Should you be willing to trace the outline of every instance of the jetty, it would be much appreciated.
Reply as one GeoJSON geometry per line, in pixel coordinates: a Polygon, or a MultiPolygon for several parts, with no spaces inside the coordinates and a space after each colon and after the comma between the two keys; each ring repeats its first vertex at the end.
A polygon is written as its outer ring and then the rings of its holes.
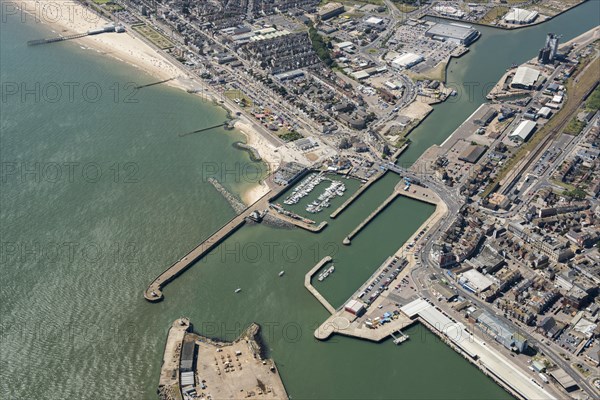
{"type": "Polygon", "coordinates": [[[337,311],[314,287],[310,282],[315,273],[332,260],[331,256],[326,256],[317,263],[305,276],[304,285],[309,292],[318,300],[329,313],[333,315],[337,311]]]}
{"type": "Polygon", "coordinates": [[[140,89],[153,86],[162,84],[170,81],[174,79],[176,79],[172,77],[167,79],[142,85],[136,86],[135,89],[140,89]]]}
{"type": "Polygon", "coordinates": [[[405,334],[400,330],[396,331],[398,332],[394,332],[400,337],[396,337],[393,332],[389,335],[393,338],[393,343],[396,345],[398,345],[409,339],[409,336],[405,334]]]}
{"type": "Polygon", "coordinates": [[[189,135],[203,132],[222,127],[226,127],[229,125],[229,121],[225,121],[225,122],[211,126],[192,131],[191,132],[183,133],[178,134],[179,137],[183,137],[189,135]]]}
{"type": "Polygon", "coordinates": [[[330,218],[334,219],[340,214],[357,199],[373,184],[381,178],[387,171],[379,171],[364,184],[349,198],[339,207],[332,213],[330,214],[330,218]]]}
{"type": "Polygon", "coordinates": [[[181,356],[183,340],[186,334],[190,331],[191,327],[189,319],[185,318],[181,318],[174,321],[169,330],[165,346],[159,380],[159,388],[158,392],[163,394],[165,398],[180,399],[182,398],[181,394],[178,389],[180,382],[180,376],[179,371],[181,356]]]}
{"type": "Polygon", "coordinates": [[[218,180],[210,176],[207,180],[227,201],[235,212],[238,214],[242,213],[246,209],[246,205],[239,199],[234,195],[227,190],[218,180]]]}
{"type": "Polygon", "coordinates": [[[287,188],[283,186],[278,188],[269,190],[268,192],[238,215],[233,218],[209,237],[194,248],[183,257],[174,263],[162,273],[154,279],[144,292],[145,299],[151,302],[157,302],[164,299],[162,288],[173,280],[206,255],[224,240],[230,236],[246,223],[247,219],[257,212],[260,213],[268,209],[270,199],[277,196],[287,188]]]}
{"type": "Polygon", "coordinates": [[[56,37],[52,38],[48,38],[32,40],[28,41],[27,44],[29,46],[35,46],[45,44],[75,39],[87,36],[90,35],[86,32],[84,33],[75,34],[69,35],[56,37]]]}
{"type": "Polygon", "coordinates": [[[395,191],[376,209],[368,216],[351,232],[344,238],[343,243],[345,245],[350,245],[353,238],[363,229],[370,223],[372,222],[375,217],[389,206],[400,194],[397,190],[393,190],[395,191]]]}
{"type": "Polygon", "coordinates": [[[109,24],[104,27],[96,29],[93,29],[83,33],[79,33],[68,35],[60,36],[52,38],[46,38],[27,41],[27,46],[34,46],[53,43],[58,42],[69,40],[76,39],[88,36],[101,34],[103,33],[116,32],[120,33],[126,30],[121,26],[116,26],[113,24],[109,24]]]}
{"type": "Polygon", "coordinates": [[[313,233],[317,233],[321,231],[328,225],[327,221],[323,221],[318,224],[306,222],[305,220],[297,219],[279,212],[270,214],[273,217],[281,220],[282,221],[290,224],[313,233]]]}

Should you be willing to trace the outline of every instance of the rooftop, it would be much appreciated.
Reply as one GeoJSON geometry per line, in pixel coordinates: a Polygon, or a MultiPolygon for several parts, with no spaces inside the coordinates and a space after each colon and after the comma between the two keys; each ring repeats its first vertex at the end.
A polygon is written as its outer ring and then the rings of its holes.
{"type": "Polygon", "coordinates": [[[464,161],[470,163],[476,163],[479,159],[486,151],[486,147],[482,145],[469,145],[459,156],[459,160],[464,161]]]}
{"type": "Polygon", "coordinates": [[[524,141],[526,141],[529,137],[536,126],[536,123],[532,121],[522,121],[518,126],[510,135],[511,138],[517,137],[524,141]]]}
{"type": "Polygon", "coordinates": [[[458,24],[451,24],[437,23],[427,30],[427,34],[435,36],[439,36],[446,37],[454,39],[465,40],[476,31],[471,27],[466,25],[458,24]]]}
{"type": "Polygon", "coordinates": [[[526,66],[522,66],[517,68],[517,70],[512,81],[512,85],[520,85],[529,87],[535,84],[540,75],[540,71],[526,66]]]}

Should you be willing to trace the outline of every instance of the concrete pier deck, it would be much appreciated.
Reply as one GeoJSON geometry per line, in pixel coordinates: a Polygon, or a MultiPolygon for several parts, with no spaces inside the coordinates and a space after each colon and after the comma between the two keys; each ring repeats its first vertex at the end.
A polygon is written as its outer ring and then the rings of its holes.
{"type": "Polygon", "coordinates": [[[393,334],[414,324],[417,322],[402,314],[397,319],[390,323],[381,326],[376,329],[371,329],[366,327],[361,323],[355,320],[355,316],[342,309],[333,314],[328,320],[316,329],[314,333],[315,338],[321,340],[325,340],[333,334],[340,334],[346,336],[364,339],[375,342],[379,342],[388,338],[393,334]]]}
{"type": "Polygon", "coordinates": [[[323,221],[318,224],[310,224],[296,219],[277,212],[272,212],[268,215],[270,215],[283,221],[310,232],[317,233],[321,231],[328,225],[327,221],[323,221]]]}
{"type": "Polygon", "coordinates": [[[349,198],[339,207],[330,214],[330,218],[334,219],[340,214],[357,199],[373,184],[379,180],[387,171],[379,171],[364,184],[349,198]]]}
{"type": "Polygon", "coordinates": [[[157,277],[152,282],[144,292],[145,299],[151,302],[157,302],[164,299],[162,288],[190,267],[238,229],[245,224],[247,217],[255,211],[263,211],[268,209],[270,199],[278,195],[287,188],[282,187],[270,190],[252,205],[248,207],[240,214],[235,217],[179,260],[173,264],[157,277]]]}
{"type": "MultiPolygon", "coordinates": [[[[390,292],[386,291],[368,307],[365,315],[359,318],[342,309],[335,312],[315,330],[314,337],[320,340],[325,340],[335,333],[377,342],[381,341],[391,336],[391,334],[403,329],[417,322],[401,313],[396,319],[375,329],[370,329],[364,325],[365,318],[375,314],[381,314],[385,311],[395,309],[395,299],[388,297],[390,292]],[[384,307],[381,311],[378,306],[384,307]]],[[[448,214],[448,206],[433,190],[417,185],[411,185],[411,190],[403,191],[404,186],[401,181],[394,189],[395,194],[436,205],[435,211],[405,243],[392,256],[400,259],[404,258],[408,263],[393,281],[388,286],[393,287],[398,285],[411,271],[417,264],[413,250],[408,247],[410,242],[418,242],[419,231],[424,231],[422,237],[448,214]]],[[[364,290],[371,280],[384,269],[392,257],[389,257],[349,299],[357,299],[360,292],[364,290]]]]}
{"type": "Polygon", "coordinates": [[[335,308],[312,286],[311,281],[313,275],[320,269],[325,265],[333,259],[329,256],[326,256],[315,265],[305,276],[304,284],[307,289],[314,296],[332,315],[336,312],[335,308]]]}
{"type": "Polygon", "coordinates": [[[165,346],[159,381],[159,391],[167,391],[170,393],[164,393],[172,395],[174,399],[182,399],[180,390],[171,390],[171,388],[179,388],[179,370],[182,345],[185,334],[190,330],[190,321],[186,318],[180,318],[173,322],[168,334],[165,346]]]}
{"type": "Polygon", "coordinates": [[[353,238],[363,229],[380,213],[384,210],[398,197],[400,193],[395,189],[394,192],[378,207],[368,216],[351,232],[344,238],[343,243],[345,245],[350,245],[353,238]]]}

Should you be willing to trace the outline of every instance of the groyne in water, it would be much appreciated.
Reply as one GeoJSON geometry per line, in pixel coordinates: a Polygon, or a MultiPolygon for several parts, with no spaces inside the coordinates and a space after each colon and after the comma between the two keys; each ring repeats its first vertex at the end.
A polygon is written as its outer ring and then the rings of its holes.
{"type": "Polygon", "coordinates": [[[182,137],[187,136],[193,134],[200,133],[214,129],[222,127],[226,127],[225,128],[229,126],[229,122],[227,121],[222,123],[204,128],[189,132],[185,133],[181,133],[177,136],[182,137]]]}

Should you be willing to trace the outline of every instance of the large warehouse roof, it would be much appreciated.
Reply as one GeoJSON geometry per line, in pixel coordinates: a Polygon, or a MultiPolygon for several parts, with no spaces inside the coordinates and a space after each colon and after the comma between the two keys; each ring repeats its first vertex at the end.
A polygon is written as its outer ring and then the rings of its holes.
{"type": "Polygon", "coordinates": [[[509,23],[525,24],[533,22],[538,16],[538,12],[534,11],[516,8],[512,8],[504,17],[504,20],[509,23]]]}
{"type": "Polygon", "coordinates": [[[413,53],[407,53],[398,57],[392,61],[392,64],[398,67],[402,67],[404,68],[412,66],[422,61],[423,61],[423,57],[420,55],[413,53]]]}
{"type": "Polygon", "coordinates": [[[420,298],[416,300],[415,300],[410,303],[409,303],[401,308],[401,311],[409,317],[412,318],[416,315],[423,311],[431,306],[428,302],[421,298],[420,298]]]}
{"type": "Polygon", "coordinates": [[[427,34],[434,36],[438,36],[461,40],[465,40],[476,31],[469,26],[458,24],[454,24],[436,23],[435,25],[428,29],[427,34]]]}
{"type": "Polygon", "coordinates": [[[518,85],[526,87],[532,87],[539,77],[540,73],[538,70],[528,67],[522,66],[518,67],[513,79],[511,85],[518,85]]]}
{"type": "Polygon", "coordinates": [[[375,17],[370,17],[365,21],[367,24],[378,25],[382,23],[383,23],[383,19],[375,17]]]}
{"type": "Polygon", "coordinates": [[[472,163],[476,163],[479,159],[485,152],[487,148],[481,145],[471,145],[461,152],[459,156],[459,160],[466,162],[472,163]]]}
{"type": "Polygon", "coordinates": [[[510,135],[511,138],[515,138],[517,137],[522,140],[525,141],[528,139],[536,125],[536,123],[532,121],[522,121],[518,126],[510,135]]]}

